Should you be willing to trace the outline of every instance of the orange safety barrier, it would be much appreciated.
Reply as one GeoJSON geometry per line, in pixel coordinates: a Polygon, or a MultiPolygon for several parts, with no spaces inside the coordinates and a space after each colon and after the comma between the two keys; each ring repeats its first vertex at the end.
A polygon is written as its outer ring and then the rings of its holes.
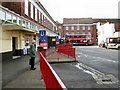
{"type": "Polygon", "coordinates": [[[39,53],[40,57],[40,68],[44,81],[46,88],[46,90],[53,89],[54,90],[55,89],[62,90],[66,89],[66,87],[56,73],[47,61],[46,59],[41,52],[39,53]]]}

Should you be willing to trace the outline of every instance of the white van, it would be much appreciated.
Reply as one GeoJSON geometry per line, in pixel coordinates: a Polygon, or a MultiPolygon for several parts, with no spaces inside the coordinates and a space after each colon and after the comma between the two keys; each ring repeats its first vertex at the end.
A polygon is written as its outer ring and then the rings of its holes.
{"type": "Polygon", "coordinates": [[[109,48],[120,49],[120,37],[109,37],[107,38],[106,39],[106,44],[107,42],[106,47],[107,48],[109,48]]]}

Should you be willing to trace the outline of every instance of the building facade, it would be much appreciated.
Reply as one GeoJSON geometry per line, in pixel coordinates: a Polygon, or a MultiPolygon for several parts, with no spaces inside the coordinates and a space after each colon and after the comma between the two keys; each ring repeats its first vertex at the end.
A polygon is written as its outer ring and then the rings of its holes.
{"type": "Polygon", "coordinates": [[[1,48],[0,52],[2,55],[2,60],[14,59],[12,58],[15,56],[21,56],[27,54],[28,54],[28,50],[29,46],[33,40],[34,41],[36,42],[36,50],[39,45],[39,30],[45,30],[48,37],[49,36],[54,36],[56,35],[56,31],[57,27],[55,22],[48,12],[47,11],[43,6],[38,0],[22,0],[19,2],[12,0],[3,0],[5,1],[0,1],[1,5],[0,6],[0,20],[1,25],[0,32],[2,35],[0,36],[0,40],[2,44],[2,48],[1,48]]]}
{"type": "Polygon", "coordinates": [[[97,34],[97,39],[98,45],[101,43],[105,43],[106,42],[106,38],[109,37],[116,36],[120,36],[118,35],[120,32],[120,19],[109,19],[105,18],[107,19],[93,19],[93,22],[96,23],[97,31],[96,36],[97,34]]]}
{"type": "Polygon", "coordinates": [[[63,36],[65,37],[67,35],[76,35],[74,34],[84,35],[84,34],[88,35],[93,38],[93,43],[96,44],[97,44],[96,37],[96,23],[95,25],[92,21],[92,18],[64,18],[63,21],[63,36]]]}

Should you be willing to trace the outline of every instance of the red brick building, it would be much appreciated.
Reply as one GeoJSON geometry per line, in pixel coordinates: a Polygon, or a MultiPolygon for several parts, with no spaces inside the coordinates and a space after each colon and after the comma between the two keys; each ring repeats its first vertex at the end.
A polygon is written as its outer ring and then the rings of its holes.
{"type": "Polygon", "coordinates": [[[63,33],[64,37],[67,35],[69,35],[82,34],[80,35],[84,34],[89,35],[93,38],[94,38],[93,43],[96,44],[97,44],[96,39],[96,23],[95,25],[92,21],[92,18],[64,18],[63,21],[63,33]]]}

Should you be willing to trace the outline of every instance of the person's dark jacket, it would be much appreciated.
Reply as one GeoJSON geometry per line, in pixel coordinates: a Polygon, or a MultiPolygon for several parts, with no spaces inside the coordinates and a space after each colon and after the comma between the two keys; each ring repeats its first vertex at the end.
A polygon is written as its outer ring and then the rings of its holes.
{"type": "Polygon", "coordinates": [[[30,46],[29,52],[30,56],[31,57],[35,57],[36,55],[36,50],[33,44],[31,45],[30,46]]]}

